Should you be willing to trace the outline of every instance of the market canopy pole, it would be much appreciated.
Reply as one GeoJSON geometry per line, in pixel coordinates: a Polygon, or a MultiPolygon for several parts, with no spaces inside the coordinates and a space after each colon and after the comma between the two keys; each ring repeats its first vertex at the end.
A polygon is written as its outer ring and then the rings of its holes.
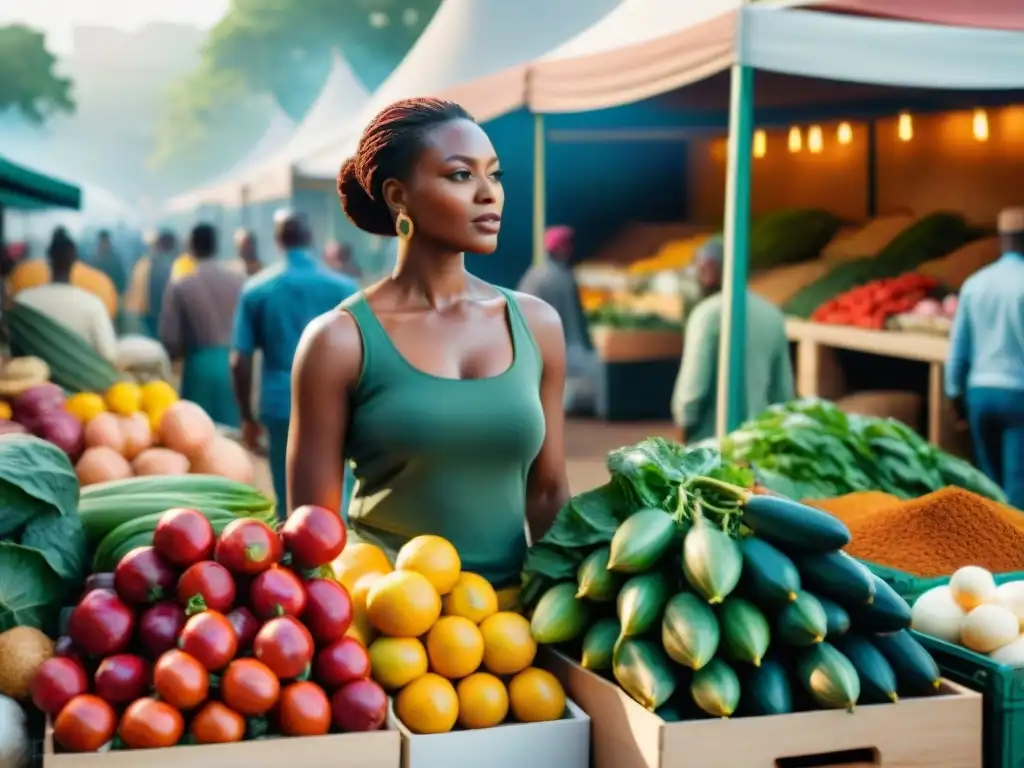
{"type": "Polygon", "coordinates": [[[532,247],[533,265],[542,264],[546,256],[544,249],[544,234],[546,226],[546,188],[545,135],[544,118],[542,114],[534,114],[533,177],[533,214],[532,247]]]}
{"type": "MultiPolygon", "coordinates": [[[[749,241],[753,127],[753,68],[736,62],[731,68],[731,84],[725,210],[723,234],[724,256],[722,284],[722,299],[724,311],[722,315],[719,352],[716,433],[720,438],[740,425],[746,415],[746,399],[747,289],[749,266],[749,241]]],[[[741,9],[737,39],[742,40],[743,15],[741,9]]]]}

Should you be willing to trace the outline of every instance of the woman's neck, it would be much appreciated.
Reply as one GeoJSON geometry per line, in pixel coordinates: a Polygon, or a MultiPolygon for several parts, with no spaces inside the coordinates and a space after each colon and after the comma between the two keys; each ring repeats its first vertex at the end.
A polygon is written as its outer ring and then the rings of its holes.
{"type": "Polygon", "coordinates": [[[414,241],[399,241],[398,257],[391,278],[394,283],[415,296],[420,297],[433,309],[440,309],[455,303],[465,297],[470,278],[465,268],[464,253],[442,250],[414,241]]]}

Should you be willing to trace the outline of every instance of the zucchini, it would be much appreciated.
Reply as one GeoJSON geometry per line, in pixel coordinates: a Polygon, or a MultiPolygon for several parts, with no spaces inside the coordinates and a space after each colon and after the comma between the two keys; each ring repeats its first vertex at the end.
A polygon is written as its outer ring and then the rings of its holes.
{"type": "Polygon", "coordinates": [[[622,573],[641,573],[650,569],[669,551],[676,536],[676,524],[672,516],[663,510],[655,508],[651,508],[638,511],[625,520],[617,529],[611,541],[608,569],[622,573]]]}
{"type": "Polygon", "coordinates": [[[850,532],[842,522],[825,512],[786,498],[760,494],[750,494],[745,497],[743,521],[756,535],[786,552],[826,552],[842,548],[850,543],[850,532]]]}
{"type": "Polygon", "coordinates": [[[894,671],[900,692],[905,695],[933,695],[939,690],[941,683],[941,674],[936,663],[929,653],[912,635],[908,630],[875,635],[870,639],[885,657],[894,671]]]}
{"type": "Polygon", "coordinates": [[[643,634],[656,626],[661,619],[664,609],[672,594],[672,586],[667,576],[660,572],[651,572],[634,576],[625,582],[618,594],[617,603],[617,613],[621,626],[622,637],[629,637],[643,634]]]}
{"type": "Polygon", "coordinates": [[[735,672],[726,662],[716,658],[694,673],[690,688],[691,696],[699,708],[708,714],[717,717],[728,718],[735,712],[740,700],[740,682],[735,672]]]}
{"type": "Polygon", "coordinates": [[[866,704],[893,703],[898,702],[897,687],[897,679],[894,671],[884,655],[864,636],[850,633],[836,641],[836,647],[854,665],[861,682],[861,701],[866,704]]]}
{"type": "Polygon", "coordinates": [[[819,600],[809,592],[801,591],[794,602],[786,604],[778,614],[776,630],[779,638],[788,644],[799,647],[814,645],[823,641],[827,633],[827,615],[819,600]]]}
{"type": "Polygon", "coordinates": [[[531,632],[534,639],[540,644],[556,644],[571,641],[583,635],[590,622],[590,603],[576,598],[576,584],[572,582],[563,582],[550,588],[542,595],[535,608],[531,620],[531,632]]]}
{"type": "Polygon", "coordinates": [[[891,632],[907,629],[911,626],[911,609],[905,600],[882,579],[872,573],[875,590],[875,596],[872,602],[868,604],[849,607],[851,618],[854,626],[861,631],[878,633],[891,632]]]}
{"type": "Polygon", "coordinates": [[[724,603],[720,612],[720,621],[723,647],[731,660],[752,664],[756,667],[760,665],[769,647],[771,636],[770,626],[766,617],[752,602],[738,598],[729,598],[724,603]]]}
{"type": "Polygon", "coordinates": [[[718,619],[707,603],[692,593],[686,592],[675,595],[666,606],[662,621],[662,645],[671,659],[682,666],[697,670],[706,665],[714,656],[719,646],[721,633],[718,619]]]}
{"type": "Polygon", "coordinates": [[[113,572],[123,557],[129,552],[136,548],[150,546],[153,540],[153,531],[140,531],[125,537],[119,537],[102,551],[98,550],[94,557],[93,566],[94,572],[113,572]]]}
{"type": "Polygon", "coordinates": [[[848,606],[872,603],[876,592],[874,576],[866,567],[841,550],[831,552],[799,555],[793,559],[805,586],[816,593],[848,606]]]}
{"type": "Polygon", "coordinates": [[[789,557],[767,542],[754,536],[748,536],[739,542],[746,579],[745,589],[749,583],[749,591],[760,602],[779,604],[794,601],[801,588],[800,574],[793,562],[789,557]]]}
{"type": "Polygon", "coordinates": [[[860,697],[860,680],[856,670],[851,662],[831,644],[823,642],[804,651],[799,655],[797,663],[797,677],[819,707],[826,709],[846,709],[852,712],[860,697]]]}
{"type": "Polygon", "coordinates": [[[239,508],[238,500],[221,495],[211,495],[205,499],[169,494],[146,494],[107,498],[79,499],[79,514],[90,545],[94,545],[107,534],[120,525],[142,516],[161,513],[169,509],[181,507],[195,509],[208,516],[220,512],[226,512],[237,517],[254,517],[270,524],[276,523],[276,517],[272,506],[264,509],[239,508]]]}
{"type": "Polygon", "coordinates": [[[687,581],[704,599],[713,604],[721,603],[737,587],[742,571],[742,556],[738,543],[698,513],[691,529],[685,536],[683,548],[683,571],[687,581]]]}
{"type": "Polygon", "coordinates": [[[848,613],[841,605],[827,598],[819,596],[817,598],[825,612],[827,629],[826,632],[826,639],[831,640],[846,634],[849,630],[851,625],[851,621],[848,613]]]}
{"type": "Polygon", "coordinates": [[[151,494],[200,495],[219,494],[237,498],[239,507],[230,507],[235,510],[272,506],[272,501],[264,494],[247,484],[217,475],[192,474],[188,475],[155,475],[134,477],[89,485],[81,490],[81,498],[86,501],[104,497],[123,497],[127,495],[151,494]]]}
{"type": "MultiPolygon", "coordinates": [[[[133,519],[117,527],[103,538],[95,551],[93,565],[93,572],[113,571],[123,555],[135,547],[151,545],[155,531],[163,512],[159,512],[133,519]]],[[[231,522],[238,519],[234,514],[222,510],[205,513],[217,535],[231,522]]]]}
{"type": "Polygon", "coordinates": [[[618,620],[611,618],[603,618],[594,623],[586,633],[582,643],[581,666],[591,671],[606,671],[612,669],[614,648],[620,634],[620,626],[618,620]]]}
{"type": "Polygon", "coordinates": [[[608,569],[610,547],[601,547],[586,557],[579,567],[577,573],[577,587],[576,598],[586,598],[595,602],[608,602],[615,599],[620,583],[620,577],[608,569]]]}
{"type": "Polygon", "coordinates": [[[786,667],[776,659],[768,658],[758,667],[751,670],[743,679],[741,701],[744,714],[756,716],[788,714],[794,712],[793,693],[792,688],[786,667]]]}
{"type": "Polygon", "coordinates": [[[613,676],[626,693],[651,712],[665,704],[674,693],[677,685],[676,675],[668,658],[658,644],[647,640],[624,638],[616,646],[613,662],[613,676]]]}

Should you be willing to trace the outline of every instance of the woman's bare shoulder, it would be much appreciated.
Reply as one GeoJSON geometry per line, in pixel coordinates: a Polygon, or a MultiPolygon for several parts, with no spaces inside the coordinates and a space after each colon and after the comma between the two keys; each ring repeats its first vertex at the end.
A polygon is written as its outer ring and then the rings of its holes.
{"type": "Polygon", "coordinates": [[[562,323],[557,311],[547,302],[535,296],[517,291],[509,291],[519,306],[531,330],[535,333],[556,333],[560,336],[562,332],[562,323]]]}
{"type": "Polygon", "coordinates": [[[352,314],[344,308],[335,308],[319,316],[308,324],[300,340],[295,360],[295,366],[311,365],[323,375],[342,381],[354,380],[358,378],[362,362],[362,339],[358,324],[352,314]]]}

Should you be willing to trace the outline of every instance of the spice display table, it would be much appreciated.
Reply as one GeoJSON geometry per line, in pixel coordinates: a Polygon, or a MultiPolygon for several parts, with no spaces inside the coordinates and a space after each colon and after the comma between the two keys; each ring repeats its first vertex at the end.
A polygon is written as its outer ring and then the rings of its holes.
{"type": "Polygon", "coordinates": [[[948,348],[948,339],[940,336],[910,332],[880,331],[817,323],[789,317],[786,323],[787,336],[796,346],[796,389],[799,397],[820,397],[833,400],[846,394],[843,375],[835,355],[835,350],[846,350],[925,363],[928,367],[927,418],[926,438],[935,445],[943,445],[952,426],[949,405],[943,391],[943,374],[948,348]]]}

